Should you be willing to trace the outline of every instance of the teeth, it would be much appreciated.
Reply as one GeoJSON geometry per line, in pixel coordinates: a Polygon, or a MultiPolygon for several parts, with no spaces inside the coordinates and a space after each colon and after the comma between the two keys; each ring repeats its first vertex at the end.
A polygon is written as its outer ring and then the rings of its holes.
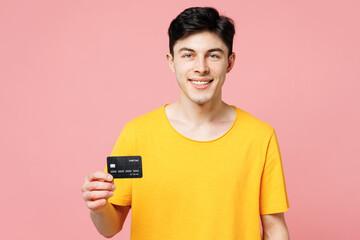
{"type": "Polygon", "coordinates": [[[204,85],[210,82],[208,81],[191,81],[195,84],[200,85],[204,85]]]}

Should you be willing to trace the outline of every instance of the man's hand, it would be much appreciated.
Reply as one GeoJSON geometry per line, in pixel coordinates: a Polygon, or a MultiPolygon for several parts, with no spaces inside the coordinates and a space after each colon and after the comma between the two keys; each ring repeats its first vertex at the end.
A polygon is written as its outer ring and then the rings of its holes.
{"type": "Polygon", "coordinates": [[[92,173],[85,177],[85,181],[81,189],[83,193],[83,198],[85,201],[88,208],[93,211],[98,211],[102,209],[105,205],[109,197],[113,196],[113,191],[115,190],[115,186],[113,182],[113,177],[109,174],[101,171],[97,171],[92,173]]]}
{"type": "Polygon", "coordinates": [[[123,225],[130,208],[129,206],[119,206],[113,205],[106,200],[113,195],[115,188],[112,175],[101,171],[97,171],[88,175],[85,179],[85,181],[81,189],[83,193],[83,197],[86,203],[87,207],[91,210],[90,215],[93,222],[99,233],[108,238],[112,237],[120,231],[121,231],[123,225]]]}

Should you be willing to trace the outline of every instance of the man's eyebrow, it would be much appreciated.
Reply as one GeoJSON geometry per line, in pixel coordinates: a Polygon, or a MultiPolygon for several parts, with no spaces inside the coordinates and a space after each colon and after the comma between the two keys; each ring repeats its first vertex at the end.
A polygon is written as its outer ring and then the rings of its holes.
{"type": "Polygon", "coordinates": [[[178,50],[180,51],[177,52],[185,51],[196,52],[194,50],[189,48],[184,47],[178,50]]]}
{"type": "Polygon", "coordinates": [[[212,48],[214,49],[209,49],[208,52],[220,52],[224,54],[224,50],[223,50],[220,48],[212,48]]]}

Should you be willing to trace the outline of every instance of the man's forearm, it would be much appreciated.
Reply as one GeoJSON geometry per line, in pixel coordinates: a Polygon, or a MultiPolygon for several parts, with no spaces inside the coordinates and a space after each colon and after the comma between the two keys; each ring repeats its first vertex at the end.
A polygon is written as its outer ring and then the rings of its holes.
{"type": "Polygon", "coordinates": [[[110,203],[107,202],[105,206],[101,209],[96,211],[91,211],[90,214],[92,220],[99,233],[103,235],[105,237],[109,238],[113,236],[119,232],[122,228],[124,221],[122,223],[121,220],[125,220],[126,216],[120,216],[118,215],[122,213],[121,212],[116,210],[114,206],[110,203]]]}

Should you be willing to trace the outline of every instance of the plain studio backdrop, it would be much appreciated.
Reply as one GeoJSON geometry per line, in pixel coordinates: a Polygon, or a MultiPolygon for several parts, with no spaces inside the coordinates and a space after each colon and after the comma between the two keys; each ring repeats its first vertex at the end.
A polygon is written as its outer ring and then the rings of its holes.
{"type": "MultiPolygon", "coordinates": [[[[1,168],[1,222],[0,239],[103,239],[92,224],[80,190],[85,176],[95,170],[103,170],[108,156],[122,128],[127,121],[177,99],[178,89],[175,77],[168,68],[165,56],[168,50],[167,29],[171,20],[185,8],[193,6],[213,6],[223,14],[233,18],[236,24],[234,47],[237,57],[233,71],[227,77],[223,92],[225,101],[247,111],[276,128],[282,154],[290,207],[285,216],[292,239],[320,240],[357,239],[360,219],[359,202],[359,132],[360,28],[360,1],[323,0],[287,1],[282,0],[264,1],[257,0],[223,1],[135,1],[66,0],[52,1],[0,0],[0,93],[1,123],[0,146],[1,168]]],[[[116,239],[130,239],[130,214],[123,230],[116,239]]]]}

